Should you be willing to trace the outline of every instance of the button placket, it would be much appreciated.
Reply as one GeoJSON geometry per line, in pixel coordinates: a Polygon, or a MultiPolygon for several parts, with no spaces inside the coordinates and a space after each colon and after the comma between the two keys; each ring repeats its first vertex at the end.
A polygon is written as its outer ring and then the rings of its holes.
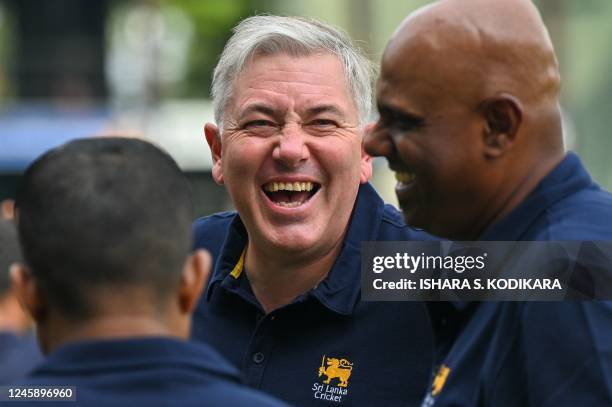
{"type": "Polygon", "coordinates": [[[248,385],[258,388],[261,386],[265,369],[270,357],[274,344],[275,339],[272,328],[273,322],[277,319],[275,315],[265,314],[256,314],[256,326],[246,356],[247,365],[245,378],[248,385]]]}

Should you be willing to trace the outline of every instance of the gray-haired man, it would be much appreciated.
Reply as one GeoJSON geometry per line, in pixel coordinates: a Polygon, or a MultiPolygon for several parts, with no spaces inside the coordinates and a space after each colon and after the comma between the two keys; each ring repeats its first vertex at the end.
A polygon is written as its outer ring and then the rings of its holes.
{"type": "Polygon", "coordinates": [[[371,158],[362,151],[363,130],[371,107],[371,65],[344,34],[332,27],[311,20],[271,16],[248,17],[237,26],[220,59],[212,83],[217,126],[208,123],[204,131],[214,159],[213,178],[226,187],[238,212],[217,214],[200,220],[195,225],[196,247],[205,247],[215,256],[215,271],[194,318],[193,338],[210,343],[241,369],[248,384],[298,405],[417,405],[427,384],[432,348],[429,325],[422,303],[360,303],[360,242],[372,240],[416,240],[428,237],[404,225],[400,213],[383,203],[368,182],[371,175],[371,158]]]}

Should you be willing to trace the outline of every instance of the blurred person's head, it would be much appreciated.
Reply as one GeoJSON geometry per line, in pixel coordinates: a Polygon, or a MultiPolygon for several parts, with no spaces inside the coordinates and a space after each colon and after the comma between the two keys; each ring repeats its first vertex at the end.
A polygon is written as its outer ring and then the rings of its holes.
{"type": "Polygon", "coordinates": [[[435,234],[456,239],[471,240],[478,238],[486,228],[507,214],[523,200],[564,155],[559,104],[560,75],[552,43],[535,6],[528,0],[443,0],[425,7],[408,16],[393,35],[384,53],[377,88],[377,102],[380,118],[373,130],[366,138],[366,149],[370,154],[386,156],[397,178],[396,192],[407,222],[435,234]]]}
{"type": "Polygon", "coordinates": [[[0,332],[7,331],[18,333],[25,333],[32,325],[31,320],[19,303],[10,283],[9,272],[11,265],[21,261],[19,245],[15,226],[12,222],[0,218],[0,332]]]}
{"type": "Polygon", "coordinates": [[[347,226],[360,184],[367,182],[371,175],[371,158],[364,153],[362,147],[363,128],[371,109],[371,64],[343,32],[317,21],[299,18],[270,16],[255,16],[242,21],[225,47],[214,73],[212,91],[217,125],[206,124],[205,134],[213,156],[213,177],[217,183],[224,184],[249,233],[250,241],[267,249],[317,258],[339,243],[347,226]]]}
{"type": "Polygon", "coordinates": [[[18,229],[25,265],[13,270],[13,282],[22,300],[37,322],[39,338],[44,350],[48,351],[67,341],[91,338],[153,335],[188,336],[190,328],[190,315],[202,289],[209,265],[209,257],[203,250],[190,255],[193,212],[190,187],[187,180],[171,157],[151,144],[140,140],[121,138],[99,138],[73,141],[48,152],[34,162],[26,171],[16,200],[18,229]]]}

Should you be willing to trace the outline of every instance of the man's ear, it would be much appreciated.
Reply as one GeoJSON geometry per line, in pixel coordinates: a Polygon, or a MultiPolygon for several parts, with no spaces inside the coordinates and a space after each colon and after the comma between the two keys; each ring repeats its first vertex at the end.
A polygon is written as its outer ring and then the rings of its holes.
{"type": "Polygon", "coordinates": [[[213,178],[216,183],[220,185],[224,183],[223,177],[221,156],[222,150],[221,136],[219,130],[216,125],[210,123],[206,123],[204,129],[205,137],[207,141],[210,148],[213,164],[212,172],[213,178]]]}
{"type": "Polygon", "coordinates": [[[29,313],[36,322],[42,321],[46,313],[46,302],[44,298],[41,294],[40,289],[35,279],[28,268],[24,265],[20,263],[13,263],[10,268],[10,275],[13,291],[21,304],[29,313]]]}
{"type": "Polygon", "coordinates": [[[519,100],[513,96],[508,94],[499,94],[482,102],[481,106],[481,110],[485,120],[485,127],[483,136],[485,149],[484,153],[487,158],[496,158],[501,156],[509,150],[515,140],[522,122],[523,112],[523,107],[519,100]]]}
{"type": "Polygon", "coordinates": [[[5,199],[0,202],[0,218],[8,220],[13,220],[15,216],[15,204],[13,200],[11,199],[5,199]]]}
{"type": "Polygon", "coordinates": [[[211,256],[206,250],[198,249],[190,255],[185,263],[182,274],[179,291],[179,306],[182,313],[189,314],[193,313],[210,275],[211,267],[211,256]]]}
{"type": "Polygon", "coordinates": [[[373,158],[365,151],[363,141],[361,147],[361,161],[360,184],[364,184],[368,182],[372,176],[372,162],[373,158]]]}
{"type": "Polygon", "coordinates": [[[376,125],[376,122],[370,122],[364,127],[364,131],[361,146],[361,162],[360,183],[363,184],[367,182],[371,179],[372,175],[372,162],[373,158],[365,150],[365,137],[373,130],[376,125]]]}

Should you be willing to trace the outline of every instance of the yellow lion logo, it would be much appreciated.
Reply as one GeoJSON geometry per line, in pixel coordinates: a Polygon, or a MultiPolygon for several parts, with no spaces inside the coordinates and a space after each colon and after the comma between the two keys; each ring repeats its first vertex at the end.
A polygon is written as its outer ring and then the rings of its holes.
{"type": "Polygon", "coordinates": [[[338,387],[348,387],[348,380],[350,377],[352,372],[353,364],[346,359],[328,358],[326,362],[326,357],[324,354],[321,365],[319,369],[319,377],[325,374],[328,378],[322,382],[326,384],[330,384],[331,380],[335,378],[339,380],[338,387]],[[324,367],[326,363],[327,367],[324,367]]]}

